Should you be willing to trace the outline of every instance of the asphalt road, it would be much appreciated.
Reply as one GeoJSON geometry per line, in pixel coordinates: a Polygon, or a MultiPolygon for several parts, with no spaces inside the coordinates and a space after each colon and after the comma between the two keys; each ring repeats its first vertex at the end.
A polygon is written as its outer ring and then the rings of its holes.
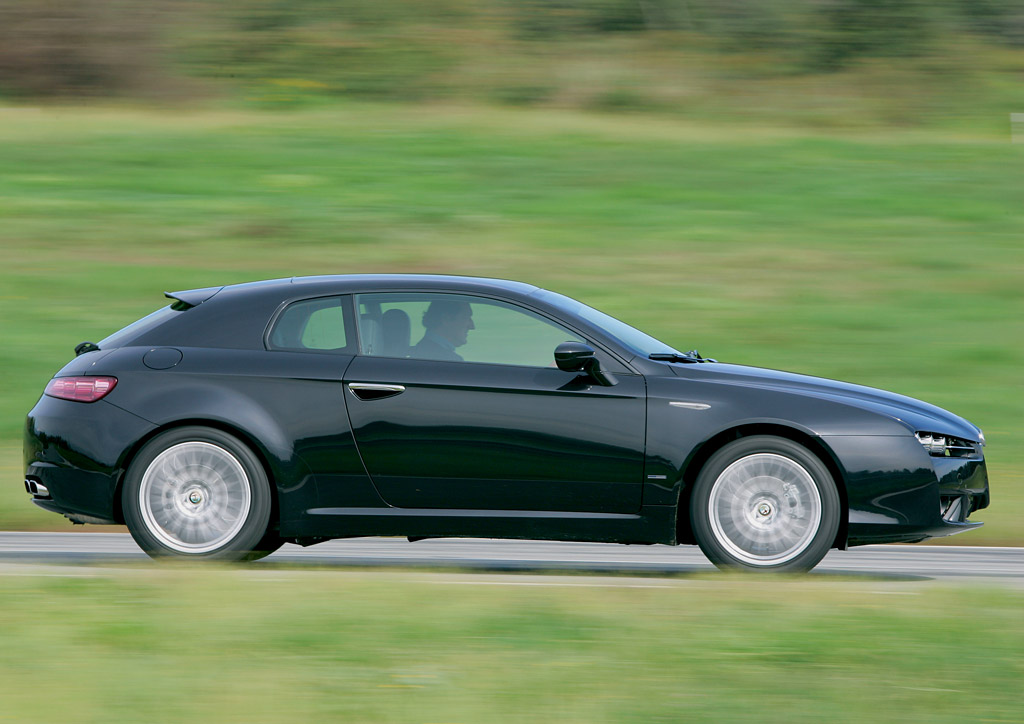
{"type": "MultiPolygon", "coordinates": [[[[654,575],[682,575],[714,571],[696,546],[629,546],[612,544],[521,541],[478,539],[437,539],[412,542],[396,538],[359,538],[326,542],[306,549],[288,544],[275,554],[251,566],[271,569],[276,564],[315,568],[341,569],[373,567],[521,572],[551,571],[599,574],[620,573],[654,575]]],[[[814,571],[817,576],[850,576],[894,580],[982,581],[1024,587],[1024,548],[889,545],[860,547],[846,551],[832,551],[814,571]]],[[[0,562],[8,573],[23,568],[26,573],[39,564],[74,566],[149,561],[127,533],[44,533],[4,532],[0,534],[0,562]]]]}

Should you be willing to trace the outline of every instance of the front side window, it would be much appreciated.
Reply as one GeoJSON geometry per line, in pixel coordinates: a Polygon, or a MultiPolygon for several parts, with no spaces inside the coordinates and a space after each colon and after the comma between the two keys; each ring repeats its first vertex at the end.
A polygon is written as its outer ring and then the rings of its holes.
{"type": "Polygon", "coordinates": [[[523,308],[503,302],[468,295],[395,292],[357,295],[356,300],[359,323],[361,353],[367,355],[419,359],[544,367],[552,365],[555,346],[565,341],[583,341],[579,336],[543,317],[523,308]]]}
{"type": "Polygon", "coordinates": [[[286,350],[350,353],[350,337],[346,329],[343,301],[342,297],[328,297],[301,301],[292,304],[285,309],[276,321],[268,339],[271,348],[286,350]]]}

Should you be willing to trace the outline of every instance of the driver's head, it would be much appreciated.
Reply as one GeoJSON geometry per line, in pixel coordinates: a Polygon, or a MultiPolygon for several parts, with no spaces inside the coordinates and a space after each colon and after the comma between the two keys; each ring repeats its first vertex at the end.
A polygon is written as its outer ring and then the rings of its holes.
{"type": "Polygon", "coordinates": [[[475,328],[472,318],[472,310],[469,302],[452,300],[438,300],[432,302],[424,314],[422,321],[424,328],[447,339],[456,347],[467,344],[468,331],[475,328]]]}

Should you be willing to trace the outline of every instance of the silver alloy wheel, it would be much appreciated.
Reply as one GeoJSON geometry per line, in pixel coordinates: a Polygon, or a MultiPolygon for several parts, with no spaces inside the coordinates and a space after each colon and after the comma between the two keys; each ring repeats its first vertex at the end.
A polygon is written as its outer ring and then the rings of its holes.
{"type": "Polygon", "coordinates": [[[208,442],[190,441],[174,445],[161,452],[146,468],[139,487],[140,510],[147,529],[164,545],[178,552],[194,554],[208,553],[231,541],[243,527],[251,506],[250,481],[241,462],[228,450],[208,442]]]}
{"type": "Polygon", "coordinates": [[[792,458],[772,453],[756,453],[741,458],[729,465],[715,480],[708,501],[708,512],[712,531],[717,541],[737,560],[752,566],[771,566],[791,560],[808,548],[820,527],[822,519],[822,503],[819,491],[809,471],[792,458]]]}

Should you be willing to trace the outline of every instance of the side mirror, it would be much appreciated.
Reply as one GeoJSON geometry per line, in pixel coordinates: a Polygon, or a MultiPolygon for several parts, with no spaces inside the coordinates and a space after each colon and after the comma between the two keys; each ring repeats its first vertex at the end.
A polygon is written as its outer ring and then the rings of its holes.
{"type": "Polygon", "coordinates": [[[595,360],[595,351],[587,345],[579,342],[565,342],[558,345],[554,352],[555,362],[559,369],[569,372],[577,372],[584,371],[590,362],[595,360]]]}
{"type": "Polygon", "coordinates": [[[589,376],[603,386],[612,386],[618,383],[613,375],[602,370],[593,348],[581,342],[565,342],[558,345],[553,353],[557,367],[561,370],[569,372],[581,372],[589,376]]]}

